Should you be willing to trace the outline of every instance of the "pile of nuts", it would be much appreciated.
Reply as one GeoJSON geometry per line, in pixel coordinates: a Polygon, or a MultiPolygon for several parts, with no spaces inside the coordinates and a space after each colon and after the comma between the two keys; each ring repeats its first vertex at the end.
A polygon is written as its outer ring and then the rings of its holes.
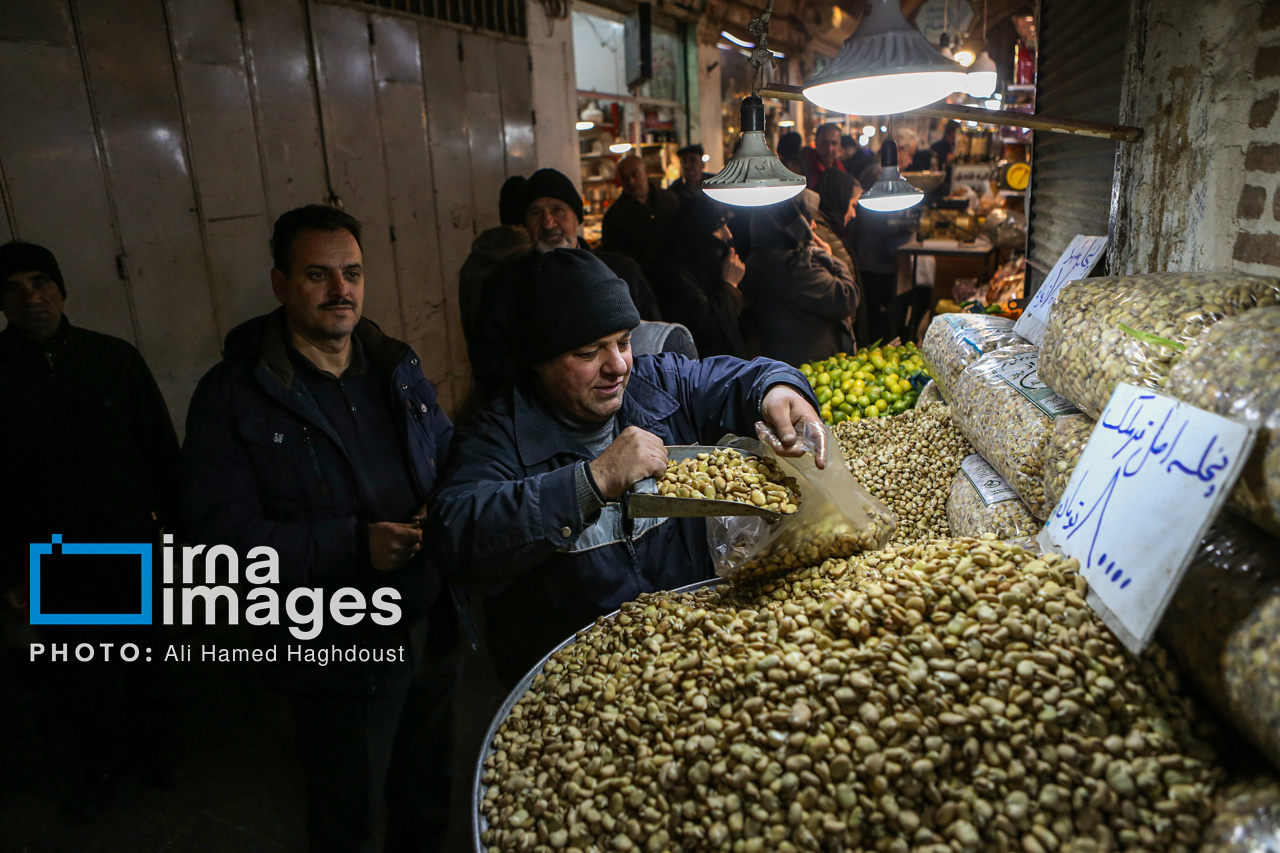
{"type": "Polygon", "coordinates": [[[1224,513],[1220,516],[1192,560],[1163,618],[1159,634],[1195,685],[1211,704],[1261,751],[1275,765],[1280,768],[1280,559],[1275,540],[1244,522],[1224,513]]]}
{"type": "Polygon", "coordinates": [[[968,443],[953,422],[946,407],[910,410],[894,417],[839,424],[833,430],[850,470],[858,481],[892,510],[898,518],[898,528],[893,541],[903,543],[945,538],[951,535],[946,512],[946,492],[962,461],[971,451],[968,443]]]}
{"type": "Polygon", "coordinates": [[[1131,658],[1085,604],[1077,563],[1052,554],[1040,558],[1000,541],[943,540],[833,560],[762,585],[645,595],[578,635],[577,642],[556,653],[497,730],[482,776],[482,843],[489,851],[742,851],[852,850],[941,853],[1147,850],[1192,853],[1201,837],[1215,774],[1213,750],[1197,738],[1195,713],[1159,647],[1131,658]]]}
{"type": "Polygon", "coordinates": [[[1164,388],[1173,362],[1181,351],[1156,339],[1161,339],[1185,346],[1190,344],[1207,328],[1224,317],[1243,313],[1256,307],[1280,304],[1280,279],[1225,273],[1165,273],[1114,278],[1089,278],[1069,284],[1057,296],[1041,346],[1040,379],[1096,420],[1120,382],[1154,388],[1164,388]]]}
{"type": "Polygon", "coordinates": [[[1046,516],[1054,509],[1064,493],[1085,446],[1089,439],[1096,421],[1083,413],[1056,417],[1046,446],[1043,467],[1044,484],[1043,488],[1046,516]]]}
{"type": "Polygon", "coordinates": [[[1204,409],[1243,420],[1260,427],[1253,454],[1228,499],[1231,507],[1258,525],[1280,537],[1280,308],[1265,308],[1222,320],[1208,331],[1174,364],[1167,386],[1168,393],[1204,409]]]}
{"type": "Polygon", "coordinates": [[[948,521],[953,537],[975,537],[990,534],[1001,540],[1035,536],[1043,526],[1042,522],[1035,518],[1019,498],[1015,497],[987,504],[978,489],[962,470],[953,479],[946,507],[948,521]]]}
{"type": "Polygon", "coordinates": [[[996,374],[1004,360],[1035,353],[1036,349],[1029,345],[1016,345],[987,354],[963,371],[955,384],[951,408],[954,419],[974,447],[1014,489],[1037,518],[1048,519],[1044,490],[1043,466],[1045,450],[1055,419],[1046,414],[1009,383],[996,374]]]}
{"type": "Polygon", "coordinates": [[[940,314],[932,320],[921,344],[921,352],[930,373],[946,401],[951,401],[955,390],[955,382],[964,368],[984,354],[1004,347],[1028,343],[1013,331],[1014,321],[1002,317],[979,314],[940,314]]]}
{"type": "Polygon", "coordinates": [[[712,452],[701,452],[690,458],[668,461],[667,472],[657,481],[657,493],[662,496],[730,501],[752,505],[784,514],[796,513],[800,502],[798,483],[794,477],[785,477],[775,461],[766,457],[745,456],[739,451],[729,448],[719,448],[712,452]]]}

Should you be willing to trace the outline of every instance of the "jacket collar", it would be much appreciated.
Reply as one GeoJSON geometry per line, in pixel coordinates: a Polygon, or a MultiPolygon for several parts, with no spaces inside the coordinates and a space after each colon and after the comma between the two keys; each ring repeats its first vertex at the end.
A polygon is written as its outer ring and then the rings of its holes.
{"type": "MultiPolygon", "coordinates": [[[[258,354],[258,363],[270,375],[286,387],[292,387],[295,377],[295,368],[289,357],[288,333],[283,306],[261,318],[262,331],[258,354]]],[[[382,377],[391,375],[408,352],[408,345],[388,336],[371,320],[362,317],[352,334],[358,339],[371,368],[382,377]]]]}
{"type": "MultiPolygon", "coordinates": [[[[572,455],[584,457],[584,447],[546,411],[545,405],[539,398],[531,377],[527,377],[513,388],[512,420],[517,448],[523,466],[527,469],[547,461],[558,455],[572,455]]],[[[618,416],[620,429],[633,425],[653,431],[652,427],[678,410],[678,401],[633,369],[626,389],[618,416]]]]}
{"type": "Polygon", "coordinates": [[[49,348],[65,346],[70,338],[74,333],[74,328],[64,314],[60,319],[59,325],[53,336],[48,341],[42,341],[29,336],[10,325],[0,332],[0,344],[12,351],[24,351],[39,352],[49,348]]]}

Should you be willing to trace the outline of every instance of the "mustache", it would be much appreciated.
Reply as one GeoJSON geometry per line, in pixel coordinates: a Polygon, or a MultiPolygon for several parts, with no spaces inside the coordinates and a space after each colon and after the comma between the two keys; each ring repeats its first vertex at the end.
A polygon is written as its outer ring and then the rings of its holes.
{"type": "Polygon", "coordinates": [[[338,307],[349,307],[354,310],[357,307],[354,301],[341,297],[337,297],[322,304],[319,309],[323,310],[338,307]]]}

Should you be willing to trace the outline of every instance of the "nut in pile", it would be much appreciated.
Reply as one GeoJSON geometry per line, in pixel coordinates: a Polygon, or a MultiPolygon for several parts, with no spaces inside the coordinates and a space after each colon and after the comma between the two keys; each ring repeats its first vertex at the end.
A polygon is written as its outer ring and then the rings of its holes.
{"type": "Polygon", "coordinates": [[[1152,388],[1164,388],[1173,362],[1179,355],[1179,346],[1189,345],[1208,327],[1225,317],[1246,312],[1252,308],[1280,304],[1280,279],[1225,273],[1166,273],[1114,278],[1089,278],[1070,284],[1057,296],[1042,343],[1040,376],[1043,381],[1096,420],[1116,387],[1121,381],[1152,388]]]}
{"type": "Polygon", "coordinates": [[[850,470],[858,481],[890,508],[898,518],[898,529],[893,542],[914,542],[949,537],[950,533],[946,511],[946,492],[963,459],[971,452],[968,442],[953,423],[945,407],[911,410],[895,417],[842,424],[833,429],[850,470]]]}
{"type": "Polygon", "coordinates": [[[1096,421],[1084,414],[1071,414],[1055,418],[1046,447],[1043,466],[1045,511],[1046,515],[1053,510],[1065,492],[1071,476],[1088,441],[1096,421]]]}
{"type": "Polygon", "coordinates": [[[702,452],[691,458],[669,461],[666,472],[657,484],[657,494],[671,497],[722,500],[748,504],[785,514],[792,514],[797,511],[800,500],[798,484],[794,477],[785,477],[775,461],[769,458],[746,456],[732,448],[721,448],[711,452],[702,452]]]}
{"type": "Polygon", "coordinates": [[[1229,498],[1230,507],[1272,533],[1280,537],[1280,308],[1264,308],[1222,320],[1208,331],[1174,364],[1166,390],[1174,396],[1210,411],[1231,416],[1259,426],[1255,449],[1229,498]]]}
{"type": "Polygon", "coordinates": [[[1212,751],[1193,735],[1196,723],[1161,650],[1132,659],[1084,603],[1076,561],[1034,556],[998,541],[944,540],[835,560],[756,587],[644,595],[555,654],[499,728],[482,775],[487,850],[743,851],[853,850],[940,853],[1145,850],[1191,853],[1200,839],[1214,776],[1212,751]]]}
{"type": "Polygon", "coordinates": [[[966,537],[990,534],[1001,540],[1035,536],[1044,525],[1032,514],[1002,478],[979,455],[978,458],[990,478],[996,481],[994,489],[979,488],[966,470],[961,470],[953,479],[946,507],[948,522],[953,536],[966,537]]]}

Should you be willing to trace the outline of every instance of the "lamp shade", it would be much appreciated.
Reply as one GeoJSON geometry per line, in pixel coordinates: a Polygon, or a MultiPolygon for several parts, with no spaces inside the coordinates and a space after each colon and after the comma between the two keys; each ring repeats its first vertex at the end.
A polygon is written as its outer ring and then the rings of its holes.
{"type": "Polygon", "coordinates": [[[918,30],[909,24],[902,15],[898,0],[870,0],[868,13],[831,63],[811,78],[804,86],[804,96],[819,107],[848,114],[881,115],[908,111],[942,99],[954,92],[964,90],[966,79],[964,69],[939,53],[918,30]]]}
{"type": "Polygon", "coordinates": [[[860,197],[858,204],[870,210],[880,212],[889,212],[903,210],[911,207],[923,200],[924,193],[903,179],[897,167],[897,144],[891,139],[886,139],[881,148],[882,173],[871,189],[860,197]]]}
{"type": "Polygon", "coordinates": [[[995,91],[997,84],[997,67],[987,52],[983,50],[968,70],[965,91],[972,97],[981,99],[990,97],[995,91]]]}
{"type": "Polygon", "coordinates": [[[742,138],[737,152],[716,175],[703,180],[703,190],[709,197],[721,203],[738,206],[758,206],[772,204],[791,198],[804,189],[806,182],[805,178],[790,171],[768,147],[764,135],[764,108],[760,97],[752,96],[743,100],[741,111],[742,138]]]}

